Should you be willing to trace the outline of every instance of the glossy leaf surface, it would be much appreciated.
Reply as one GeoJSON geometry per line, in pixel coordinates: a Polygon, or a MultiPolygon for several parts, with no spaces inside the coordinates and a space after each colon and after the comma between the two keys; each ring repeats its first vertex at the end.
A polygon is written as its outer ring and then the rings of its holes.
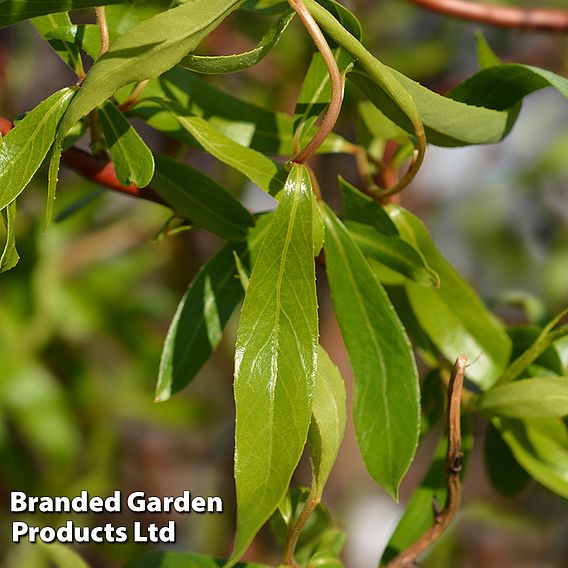
{"type": "Polygon", "coordinates": [[[419,435],[419,396],[417,374],[410,344],[402,326],[384,290],[361,252],[345,227],[328,207],[324,206],[323,213],[326,230],[325,242],[326,264],[334,309],[349,355],[355,377],[354,420],[360,450],[370,475],[394,497],[398,498],[398,487],[414,455],[419,435]]]}
{"type": "Polygon", "coordinates": [[[474,291],[441,254],[433,242],[426,228],[420,220],[403,208],[391,206],[389,212],[402,237],[420,250],[429,266],[440,276],[440,288],[429,288],[409,282],[406,288],[409,300],[417,320],[433,342],[449,361],[453,361],[462,352],[471,362],[481,354],[475,365],[469,366],[466,376],[483,388],[487,388],[493,384],[507,364],[511,348],[511,342],[503,327],[487,309],[474,291]]]}
{"type": "Polygon", "coordinates": [[[105,137],[118,180],[124,185],[134,184],[140,187],[146,187],[152,179],[154,172],[154,161],[152,153],[135,129],[126,119],[120,110],[112,102],[107,102],[97,109],[105,137]]]}
{"type": "Polygon", "coordinates": [[[236,432],[235,439],[235,473],[237,496],[237,533],[232,560],[238,560],[258,531],[273,513],[286,493],[293,472],[303,451],[310,422],[317,363],[318,327],[313,244],[311,182],[308,171],[304,166],[293,165],[282,196],[252,272],[242,311],[236,344],[235,367],[236,432]]]}
{"type": "Polygon", "coordinates": [[[309,431],[308,438],[312,460],[313,478],[313,484],[316,500],[321,500],[322,493],[336,459],[344,435],[346,422],[346,396],[344,382],[338,369],[323,348],[319,346],[318,353],[317,375],[312,410],[312,418],[309,431]]]}
{"type": "Polygon", "coordinates": [[[61,119],[75,92],[73,88],[64,88],[49,97],[24,117],[2,140],[0,144],[0,210],[13,201],[27,185],[43,161],[54,141],[61,119]]]}
{"type": "Polygon", "coordinates": [[[209,33],[230,13],[237,7],[239,0],[194,0],[169,10],[159,13],[130,29],[112,43],[109,50],[93,65],[66,115],[63,126],[65,131],[81,118],[113,95],[116,90],[123,86],[158,76],[172,67],[197,46],[202,39],[209,33]]]}
{"type": "Polygon", "coordinates": [[[164,401],[189,384],[220,342],[225,325],[243,297],[244,291],[241,283],[237,277],[234,255],[236,252],[243,266],[250,267],[263,240],[270,222],[270,215],[266,215],[259,220],[256,227],[251,230],[247,243],[228,244],[206,262],[190,284],[178,307],[170,326],[164,345],[161,359],[159,376],[156,392],[156,401],[164,401]]]}

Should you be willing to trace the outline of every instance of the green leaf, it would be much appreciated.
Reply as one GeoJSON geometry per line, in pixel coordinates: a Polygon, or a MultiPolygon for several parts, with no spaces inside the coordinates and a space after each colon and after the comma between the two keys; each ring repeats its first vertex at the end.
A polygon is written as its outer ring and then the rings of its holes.
{"type": "MultiPolygon", "coordinates": [[[[542,331],[542,329],[536,326],[520,326],[508,329],[508,334],[513,343],[513,348],[510,359],[511,363],[519,358],[537,342],[542,331]]],[[[548,374],[560,376],[564,375],[565,371],[563,363],[559,353],[554,344],[552,342],[524,371],[520,373],[519,377],[524,378],[535,376],[531,372],[534,366],[546,369],[548,374]]]]}
{"type": "Polygon", "coordinates": [[[68,109],[62,127],[64,133],[78,120],[109,98],[122,86],[156,77],[172,67],[191,51],[228,15],[237,8],[240,0],[195,0],[157,14],[130,29],[111,44],[110,48],[90,69],[77,95],[68,109]]]}
{"type": "Polygon", "coordinates": [[[154,172],[154,161],[152,153],[134,128],[126,119],[120,110],[112,102],[108,101],[97,109],[105,137],[118,180],[124,185],[134,184],[139,187],[146,187],[152,179],[154,172]]]}
{"type": "Polygon", "coordinates": [[[53,143],[61,119],[75,92],[74,88],[65,88],[52,95],[25,116],[2,140],[0,144],[0,211],[16,198],[27,185],[40,166],[53,143]]]}
{"type": "Polygon", "coordinates": [[[502,63],[498,56],[493,51],[487,42],[481,30],[475,30],[476,49],[476,53],[479,66],[482,69],[488,68],[502,63]]]}
{"type": "Polygon", "coordinates": [[[502,416],[516,418],[547,418],[560,417],[568,415],[568,377],[554,377],[550,377],[523,379],[494,387],[479,398],[475,405],[475,409],[492,416],[502,416]]]}
{"type": "Polygon", "coordinates": [[[554,87],[563,97],[568,98],[568,79],[544,69],[531,66],[512,63],[508,64],[494,65],[480,71],[457,86],[449,95],[452,99],[500,111],[515,105],[528,95],[538,90],[549,87],[554,87]]]}
{"type": "MultiPolygon", "coordinates": [[[[93,60],[96,59],[100,51],[101,43],[100,31],[98,26],[94,24],[85,24],[73,25],[70,22],[66,25],[52,29],[43,34],[46,40],[53,46],[66,45],[74,49],[78,52],[79,48],[86,52],[93,60]]],[[[51,15],[44,18],[54,17],[51,15]]],[[[32,21],[35,23],[36,19],[32,21]]]]}
{"type": "Polygon", "coordinates": [[[39,540],[39,545],[41,548],[42,552],[52,564],[54,564],[56,568],[88,568],[87,563],[75,552],[70,548],[61,544],[56,543],[46,544],[39,540]]]}
{"type": "Polygon", "coordinates": [[[189,55],[180,61],[179,65],[184,68],[195,73],[208,74],[217,74],[232,73],[247,69],[255,65],[267,56],[276,45],[285,31],[288,25],[295,15],[293,11],[287,10],[280,18],[276,24],[264,35],[256,47],[249,51],[237,54],[218,56],[189,55]]]}
{"type": "MultiPolygon", "coordinates": [[[[156,99],[173,99],[186,113],[206,118],[208,122],[227,137],[242,145],[267,154],[288,155],[293,154],[293,118],[285,113],[271,111],[229,95],[197,76],[177,66],[156,80],[152,80],[143,92],[150,100],[141,100],[130,112],[145,119],[152,127],[162,131],[184,143],[195,144],[194,140],[156,99]]],[[[350,151],[351,144],[336,134],[331,134],[320,148],[319,153],[350,151]]],[[[121,95],[121,102],[127,97],[121,95]]]]}
{"type": "Polygon", "coordinates": [[[156,401],[165,401],[189,384],[220,342],[225,325],[243,297],[243,288],[237,277],[233,254],[237,253],[243,265],[248,266],[252,265],[258,248],[266,235],[272,215],[265,215],[258,222],[256,227],[250,231],[247,243],[228,244],[206,262],[190,284],[178,307],[170,326],[163,348],[158,382],[156,390],[156,401]]]}
{"type": "Polygon", "coordinates": [[[243,146],[224,135],[203,118],[186,114],[180,109],[162,101],[163,106],[169,109],[172,115],[176,120],[200,145],[206,151],[222,162],[242,173],[262,189],[272,195],[276,195],[284,186],[286,178],[286,172],[283,166],[259,152],[247,147],[243,146]]]}
{"type": "Polygon", "coordinates": [[[247,209],[229,192],[206,175],[188,165],[164,156],[156,156],[156,170],[152,185],[152,189],[166,201],[179,214],[189,220],[195,225],[202,227],[228,240],[242,240],[246,237],[249,227],[254,226],[254,219],[247,209]]]}
{"type": "Polygon", "coordinates": [[[323,215],[326,228],[325,249],[327,271],[335,313],[348,351],[355,377],[354,420],[359,446],[365,463],[372,478],[397,499],[399,485],[414,456],[419,436],[419,396],[417,374],[410,344],[387,296],[363,255],[345,227],[328,207],[323,206],[323,215]]]}
{"type": "Polygon", "coordinates": [[[144,0],[140,1],[136,0],[133,2],[130,0],[126,2],[122,1],[122,3],[109,6],[106,9],[106,17],[112,39],[113,34],[123,34],[141,22],[171,7],[173,3],[171,0],[144,0]]]}
{"type": "Polygon", "coordinates": [[[363,223],[374,227],[382,234],[394,236],[398,236],[398,232],[395,225],[384,208],[373,199],[360,191],[341,177],[339,177],[339,186],[342,195],[344,207],[344,215],[345,219],[359,223],[363,223]]]}
{"type": "Polygon", "coordinates": [[[117,4],[125,0],[3,0],[0,18],[0,28],[11,25],[22,20],[53,13],[65,12],[71,10],[95,7],[101,5],[117,4]]]}
{"type": "MultiPolygon", "coordinates": [[[[75,73],[79,77],[84,77],[84,71],[79,49],[74,43],[66,38],[56,37],[52,36],[53,33],[63,29],[71,28],[72,24],[68,14],[64,12],[59,13],[49,14],[35,18],[31,22],[40,34],[44,37],[59,56],[75,73]]],[[[98,33],[99,40],[100,45],[100,33],[98,33]]]]}
{"type": "MultiPolygon", "coordinates": [[[[157,552],[150,553],[132,560],[126,564],[125,568],[222,568],[225,564],[226,560],[216,559],[209,556],[186,553],[170,552],[157,552]]],[[[267,566],[255,563],[237,563],[234,568],[268,568],[267,566]]]]}
{"type": "Polygon", "coordinates": [[[280,201],[252,272],[241,315],[236,344],[235,369],[236,430],[235,439],[235,473],[237,497],[237,531],[232,561],[236,561],[244,552],[258,531],[275,510],[287,491],[291,477],[305,446],[309,426],[316,373],[318,326],[313,243],[311,185],[308,169],[303,166],[293,165],[280,201]]]}
{"type": "Polygon", "coordinates": [[[568,499],[568,433],[566,425],[561,419],[538,419],[522,421],[514,419],[500,419],[494,418],[493,423],[500,432],[503,439],[508,445],[518,463],[535,479],[544,486],[562,496],[568,499]]]}
{"type": "Polygon", "coordinates": [[[16,201],[14,200],[4,209],[0,213],[6,230],[4,246],[0,258],[0,273],[5,272],[13,268],[18,262],[20,258],[16,248],[15,222],[16,214],[16,201]]]}
{"type": "Polygon", "coordinates": [[[338,369],[329,357],[326,351],[320,346],[318,350],[318,360],[317,373],[312,410],[312,417],[308,437],[312,459],[313,485],[314,497],[317,502],[321,501],[322,494],[336,459],[344,435],[346,422],[346,396],[344,382],[338,369]]]}
{"type": "Polygon", "coordinates": [[[429,288],[409,282],[406,287],[407,295],[417,320],[436,346],[448,360],[453,361],[462,352],[471,362],[481,355],[474,365],[468,366],[467,377],[483,388],[489,388],[496,380],[508,363],[511,346],[511,342],[502,325],[487,309],[474,291],[443,256],[433,242],[426,228],[420,220],[405,209],[395,206],[389,206],[389,213],[404,240],[412,244],[422,253],[429,267],[437,273],[440,279],[440,288],[429,288]]]}
{"type": "MultiPolygon", "coordinates": [[[[442,436],[438,442],[433,461],[425,477],[420,485],[413,493],[405,508],[404,513],[395,530],[381,559],[381,565],[385,564],[416,541],[434,524],[435,520],[433,506],[435,500],[441,509],[446,499],[447,490],[445,472],[447,447],[448,443],[447,436],[442,436]]],[[[464,461],[462,467],[462,478],[465,473],[473,443],[469,422],[462,415],[462,449],[464,456],[464,461]]]]}
{"type": "MultiPolygon", "coordinates": [[[[383,234],[373,227],[365,224],[353,222],[346,222],[345,224],[354,241],[366,257],[372,261],[371,265],[378,263],[399,274],[423,286],[439,286],[439,278],[435,272],[427,266],[421,253],[411,245],[397,236],[383,234]]],[[[381,266],[376,271],[381,277],[381,266]]],[[[387,276],[388,284],[394,283],[387,276]]]]}
{"type": "Polygon", "coordinates": [[[484,462],[486,471],[493,487],[503,495],[510,497],[514,497],[524,489],[531,480],[530,476],[521,467],[515,459],[509,447],[503,440],[499,432],[492,423],[489,423],[485,434],[484,445],[484,462]]]}
{"type": "Polygon", "coordinates": [[[518,377],[533,363],[543,356],[549,349],[554,341],[568,334],[568,325],[556,330],[554,329],[558,324],[568,313],[568,309],[563,311],[545,326],[532,344],[511,363],[497,382],[499,384],[504,384],[512,381],[518,377]]]}

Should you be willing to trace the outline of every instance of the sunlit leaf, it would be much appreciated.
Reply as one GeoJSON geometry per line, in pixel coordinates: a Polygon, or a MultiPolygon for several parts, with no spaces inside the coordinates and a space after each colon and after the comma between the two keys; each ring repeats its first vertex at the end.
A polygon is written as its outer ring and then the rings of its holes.
{"type": "Polygon", "coordinates": [[[152,179],[154,172],[154,160],[151,152],[134,128],[126,119],[120,110],[112,102],[107,102],[97,109],[105,137],[118,180],[124,185],[134,184],[141,188],[148,185],[152,179]]]}
{"type": "Polygon", "coordinates": [[[4,209],[0,213],[5,229],[5,236],[4,245],[0,257],[0,273],[7,271],[16,266],[20,258],[16,248],[15,224],[16,212],[16,201],[14,200],[4,209]]]}
{"type": "Polygon", "coordinates": [[[61,119],[75,92],[74,88],[64,88],[49,97],[24,117],[2,140],[0,146],[0,210],[13,201],[27,185],[43,161],[54,141],[61,119]]]}
{"type": "Polygon", "coordinates": [[[308,433],[316,373],[318,330],[313,243],[311,185],[308,170],[303,166],[293,165],[282,196],[252,272],[241,315],[236,345],[235,368],[236,431],[235,440],[235,473],[237,496],[237,531],[232,561],[240,557],[263,524],[268,520],[286,493],[293,472],[301,456],[308,433]]]}

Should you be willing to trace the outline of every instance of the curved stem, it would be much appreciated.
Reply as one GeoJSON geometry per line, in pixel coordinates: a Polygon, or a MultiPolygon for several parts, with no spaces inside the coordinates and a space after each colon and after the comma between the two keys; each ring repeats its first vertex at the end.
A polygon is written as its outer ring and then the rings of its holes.
{"type": "Polygon", "coordinates": [[[97,59],[107,52],[110,44],[108,26],[106,18],[105,6],[100,6],[95,8],[97,21],[100,30],[101,42],[101,47],[97,59]]]}
{"type": "Polygon", "coordinates": [[[409,0],[413,3],[427,9],[458,18],[501,27],[539,31],[558,32],[568,32],[568,11],[556,9],[536,8],[523,8],[508,6],[481,4],[474,1],[458,0],[409,0]]]}
{"type": "Polygon", "coordinates": [[[296,566],[293,558],[296,546],[300,535],[305,525],[313,512],[319,503],[319,502],[314,492],[313,486],[304,507],[295,523],[293,524],[288,533],[284,558],[284,566],[296,566]]]}
{"type": "Polygon", "coordinates": [[[288,0],[290,6],[296,13],[312,38],[324,61],[328,71],[331,83],[331,99],[327,109],[325,117],[313,138],[310,141],[302,150],[293,157],[291,161],[297,163],[302,164],[306,162],[316,151],[333,129],[339,116],[343,99],[344,81],[343,77],[338,67],[332,52],[324,36],[316,22],[304,4],[302,0],[288,0]]]}
{"type": "Polygon", "coordinates": [[[434,525],[427,531],[414,543],[387,564],[386,568],[409,568],[415,565],[417,559],[434,541],[440,537],[452,521],[459,509],[462,491],[460,477],[463,459],[463,454],[461,448],[461,399],[464,376],[467,360],[464,355],[460,355],[454,364],[448,388],[448,406],[447,410],[448,444],[446,459],[446,477],[447,493],[445,507],[441,512],[436,503],[433,503],[434,515],[434,525]]]}

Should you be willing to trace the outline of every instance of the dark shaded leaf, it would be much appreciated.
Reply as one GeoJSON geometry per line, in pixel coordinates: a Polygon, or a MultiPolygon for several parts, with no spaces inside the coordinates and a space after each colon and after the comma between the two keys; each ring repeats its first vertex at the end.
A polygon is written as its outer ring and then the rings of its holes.
{"type": "Polygon", "coordinates": [[[254,219],[245,207],[230,193],[216,182],[201,172],[179,161],[163,156],[155,156],[156,170],[152,183],[152,189],[166,201],[180,215],[190,220],[192,224],[206,229],[228,240],[241,240],[245,238],[248,232],[248,228],[254,225],[254,219]]]}

